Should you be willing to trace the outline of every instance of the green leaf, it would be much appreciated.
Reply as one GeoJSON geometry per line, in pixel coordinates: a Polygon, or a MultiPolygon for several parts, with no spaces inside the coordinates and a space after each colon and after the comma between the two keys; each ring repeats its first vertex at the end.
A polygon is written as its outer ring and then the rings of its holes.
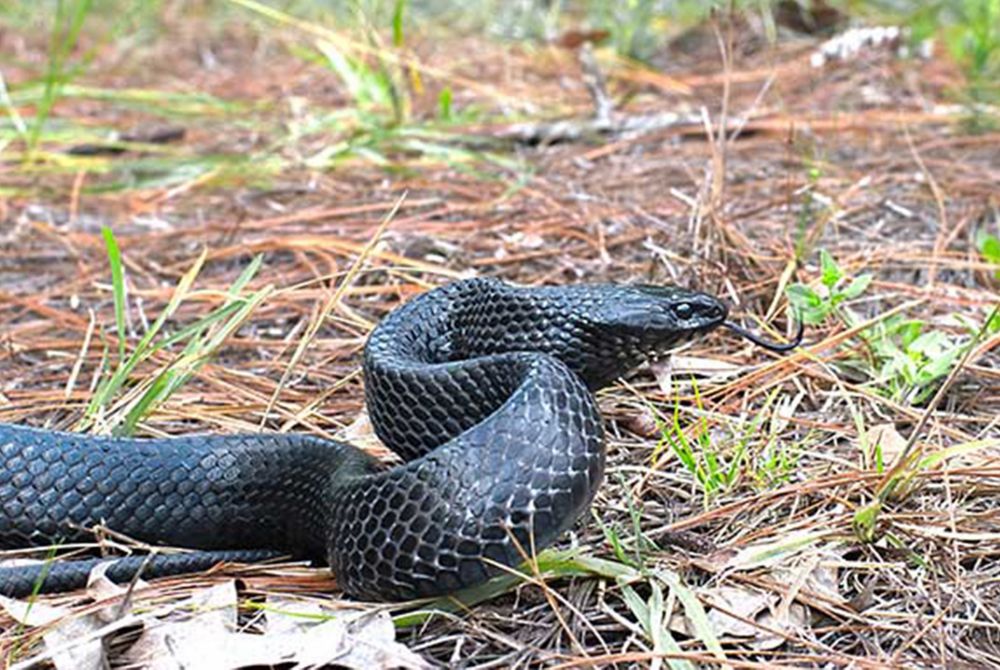
{"type": "Polygon", "coordinates": [[[920,385],[924,385],[946,375],[950,370],[955,361],[962,352],[964,347],[955,347],[931,358],[927,365],[920,369],[917,380],[920,385]]]}
{"type": "Polygon", "coordinates": [[[129,411],[120,425],[114,429],[113,434],[117,436],[128,436],[134,433],[139,421],[151,411],[156,401],[164,395],[164,391],[169,387],[174,371],[167,369],[157,376],[148,390],[129,411]]]}
{"type": "Polygon", "coordinates": [[[333,43],[323,40],[317,40],[316,47],[326,58],[327,64],[340,79],[359,108],[368,108],[377,107],[387,109],[392,107],[391,83],[384,74],[374,71],[360,59],[353,58],[343,52],[333,43]]]}
{"type": "Polygon", "coordinates": [[[908,350],[913,342],[919,338],[923,330],[924,324],[920,321],[914,320],[898,323],[897,330],[900,334],[902,346],[908,350]]]}
{"type": "Polygon", "coordinates": [[[946,448],[923,457],[916,465],[916,470],[925,470],[936,466],[949,460],[954,457],[990,448],[996,449],[1000,444],[1000,440],[996,439],[985,439],[962,443],[946,448]]]}
{"type": "Polygon", "coordinates": [[[116,326],[119,348],[119,362],[125,361],[126,322],[125,316],[126,300],[124,274],[120,250],[112,229],[104,225],[102,232],[106,247],[112,274],[112,283],[116,326]]]}
{"type": "MultiPolygon", "coordinates": [[[[1000,266],[1000,238],[990,234],[982,229],[977,235],[977,245],[982,255],[987,262],[1000,266]]],[[[994,273],[995,279],[1000,279],[1000,267],[994,273]]]]}
{"type": "Polygon", "coordinates": [[[655,581],[650,581],[651,590],[652,591],[649,601],[650,637],[653,644],[654,653],[666,655],[667,665],[674,670],[694,670],[695,666],[685,659],[669,658],[685,653],[671,633],[669,627],[669,620],[671,612],[666,612],[662,587],[655,581]]]}
{"type": "Polygon", "coordinates": [[[792,305],[802,311],[822,305],[822,298],[810,287],[804,284],[797,283],[787,287],[785,292],[788,299],[792,305]]]}
{"type": "Polygon", "coordinates": [[[992,333],[996,332],[1000,332],[1000,312],[995,312],[989,320],[985,327],[986,332],[992,333]]]}
{"type": "Polygon", "coordinates": [[[441,89],[438,98],[438,113],[440,118],[445,121],[450,121],[452,118],[452,110],[453,96],[451,88],[446,86],[441,89]]]}
{"type": "Polygon", "coordinates": [[[792,556],[796,555],[830,535],[828,530],[792,533],[775,542],[763,542],[745,547],[739,551],[727,561],[727,568],[738,570],[746,570],[773,565],[792,556]]]}
{"type": "Polygon", "coordinates": [[[828,288],[832,289],[843,276],[842,272],[831,255],[824,249],[820,249],[821,273],[821,282],[828,288]]]}
{"type": "Polygon", "coordinates": [[[854,278],[840,293],[845,299],[850,300],[858,297],[866,290],[871,283],[873,278],[873,274],[867,273],[854,278]]]}
{"type": "Polygon", "coordinates": [[[874,500],[873,502],[860,508],[855,512],[852,524],[856,535],[862,542],[869,543],[875,539],[875,532],[878,519],[882,506],[880,500],[874,500]]]}
{"type": "Polygon", "coordinates": [[[650,629],[650,623],[649,608],[647,604],[636,592],[630,585],[623,584],[621,588],[623,598],[631,611],[636,620],[644,631],[648,636],[650,629]]]}
{"type": "Polygon", "coordinates": [[[930,331],[921,335],[912,341],[907,347],[907,351],[911,353],[918,353],[930,357],[940,354],[945,347],[950,343],[946,335],[941,331],[930,331]]]}
{"type": "Polygon", "coordinates": [[[833,308],[832,302],[826,301],[809,286],[802,284],[794,284],[786,288],[786,295],[798,318],[808,325],[815,325],[825,320],[833,308]]]}
{"type": "Polygon", "coordinates": [[[605,540],[611,547],[618,561],[624,564],[631,565],[634,563],[628,556],[626,549],[616,528],[612,526],[607,526],[602,523],[599,518],[595,515],[595,519],[604,534],[605,540]]]}
{"type": "Polygon", "coordinates": [[[621,585],[622,596],[637,622],[646,636],[653,644],[653,652],[657,654],[667,654],[667,666],[676,670],[694,670],[694,666],[686,659],[670,658],[669,655],[681,655],[683,651],[671,634],[668,627],[670,613],[666,612],[664,606],[664,599],[662,589],[657,581],[649,580],[651,593],[648,603],[641,598],[631,586],[625,584],[621,585]]]}
{"type": "Polygon", "coordinates": [[[982,255],[989,261],[995,263],[1000,263],[1000,239],[982,230],[978,237],[979,248],[982,255]]]}
{"type": "MultiPolygon", "coordinates": [[[[419,610],[407,612],[393,619],[397,628],[406,628],[422,624],[437,612],[467,612],[469,607],[508,592],[524,582],[533,571],[527,565],[509,572],[505,571],[487,582],[424,603],[419,610]]],[[[640,578],[640,573],[629,566],[605,559],[583,555],[577,550],[563,550],[547,549],[537,555],[537,570],[547,578],[572,577],[598,577],[615,580],[622,584],[640,578]]]]}
{"type": "Polygon", "coordinates": [[[679,575],[669,570],[663,570],[656,573],[659,578],[667,585],[680,602],[687,618],[692,626],[694,635],[712,655],[721,660],[725,660],[726,655],[704,608],[697,596],[684,582],[679,575]]]}

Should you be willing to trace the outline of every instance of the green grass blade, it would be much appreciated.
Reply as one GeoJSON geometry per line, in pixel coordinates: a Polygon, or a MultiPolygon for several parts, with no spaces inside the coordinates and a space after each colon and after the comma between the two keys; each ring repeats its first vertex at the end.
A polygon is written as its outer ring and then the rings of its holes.
{"type": "Polygon", "coordinates": [[[403,46],[404,42],[404,31],[403,27],[404,19],[404,13],[406,5],[406,0],[396,0],[393,13],[392,22],[393,45],[398,48],[403,46]]]}
{"type": "Polygon", "coordinates": [[[670,612],[666,610],[662,588],[656,581],[650,583],[652,592],[648,602],[649,608],[650,634],[653,644],[654,652],[665,655],[668,666],[674,670],[694,670],[695,666],[688,660],[681,658],[670,658],[671,654],[678,657],[684,653],[670,631],[669,626],[670,612]]]}
{"type": "Polygon", "coordinates": [[[124,273],[120,250],[112,229],[107,226],[103,226],[102,231],[111,270],[115,318],[118,341],[119,359],[120,365],[125,358],[126,334],[126,291],[124,279],[124,273]]]}
{"type": "Polygon", "coordinates": [[[656,573],[670,589],[680,602],[687,618],[692,626],[692,631],[697,639],[701,641],[705,648],[717,658],[724,661],[727,657],[701,602],[695,594],[686,586],[678,575],[670,571],[662,570],[656,573]]]}
{"type": "Polygon", "coordinates": [[[150,387],[129,410],[121,424],[112,431],[115,436],[129,436],[133,434],[140,420],[150,412],[155,404],[166,397],[166,392],[174,372],[168,368],[155,378],[150,387]]]}
{"type": "Polygon", "coordinates": [[[150,387],[128,408],[120,421],[112,421],[120,426],[116,434],[131,434],[140,422],[157,406],[161,404],[194,376],[236,330],[273,291],[273,287],[268,286],[246,298],[241,298],[227,304],[190,328],[187,333],[202,333],[206,327],[205,322],[215,323],[229,317],[220,327],[204,339],[192,336],[182,356],[161,373],[150,387]]]}
{"type": "Polygon", "coordinates": [[[43,128],[59,96],[61,88],[67,78],[64,69],[65,61],[74,49],[91,6],[92,0],[76,0],[70,9],[66,9],[66,0],[57,0],[50,41],[48,66],[44,80],[44,87],[41,100],[37,104],[33,121],[28,134],[26,157],[31,158],[38,143],[43,128]],[[61,29],[63,25],[68,19],[68,25],[64,34],[61,29]],[[67,18],[67,10],[70,14],[67,18]]]}
{"type": "MultiPolygon", "coordinates": [[[[508,592],[527,580],[532,571],[524,567],[522,573],[515,572],[502,574],[483,584],[460,591],[452,595],[435,599],[415,610],[393,617],[396,628],[406,628],[421,625],[436,614],[463,612],[475,605],[508,592]]],[[[577,551],[548,549],[538,554],[536,561],[539,573],[547,578],[566,577],[600,577],[625,583],[639,578],[641,573],[629,566],[605,559],[581,555],[577,551]]]]}

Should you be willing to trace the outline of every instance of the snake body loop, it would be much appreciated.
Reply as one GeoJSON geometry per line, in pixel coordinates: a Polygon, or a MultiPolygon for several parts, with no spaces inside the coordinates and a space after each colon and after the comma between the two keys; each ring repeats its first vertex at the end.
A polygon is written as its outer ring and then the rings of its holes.
{"type": "MultiPolygon", "coordinates": [[[[146,542],[198,549],[200,553],[153,557],[144,567],[146,576],[196,569],[211,560],[257,557],[270,550],[330,564],[345,592],[363,598],[390,600],[437,595],[479,583],[554,541],[588,507],[602,478],[605,458],[601,420],[591,391],[610,382],[645,359],[724,322],[727,309],[712,296],[669,287],[601,285],[521,288],[486,278],[456,282],[420,295],[386,317],[369,338],[364,357],[367,403],[376,434],[406,462],[388,469],[354,446],[298,434],[200,435],[165,439],[128,439],[70,434],[0,424],[0,548],[19,548],[90,540],[90,529],[99,524],[146,542]]],[[[80,587],[92,563],[57,562],[54,568],[0,568],[0,593],[12,595],[80,587]]],[[[141,566],[137,558],[116,566],[116,577],[126,578],[141,566]]]]}

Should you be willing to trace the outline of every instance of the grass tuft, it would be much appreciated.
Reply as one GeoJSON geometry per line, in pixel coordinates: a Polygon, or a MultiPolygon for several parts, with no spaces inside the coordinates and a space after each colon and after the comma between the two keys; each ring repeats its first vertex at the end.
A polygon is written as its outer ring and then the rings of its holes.
{"type": "Polygon", "coordinates": [[[188,298],[193,297],[192,287],[206,260],[207,253],[204,249],[193,266],[182,276],[165,308],[127,354],[127,292],[120,250],[110,227],[103,230],[112,274],[112,287],[119,357],[115,369],[103,377],[91,399],[77,430],[95,430],[116,435],[132,435],[142,420],[170,397],[200,370],[234,333],[273,292],[271,284],[252,292],[245,291],[247,286],[260,270],[262,257],[255,257],[225,292],[223,299],[218,307],[172,334],[163,334],[164,326],[188,298]],[[143,364],[156,361],[158,370],[135,383],[131,378],[143,364]]]}

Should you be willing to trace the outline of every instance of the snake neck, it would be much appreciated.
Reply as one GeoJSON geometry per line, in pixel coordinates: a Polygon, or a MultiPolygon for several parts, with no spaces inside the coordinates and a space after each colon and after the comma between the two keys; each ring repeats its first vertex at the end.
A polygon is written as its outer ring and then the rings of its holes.
{"type": "Polygon", "coordinates": [[[477,278],[453,283],[419,296],[392,313],[373,332],[366,347],[366,369],[387,366],[436,364],[517,352],[535,352],[559,359],[593,391],[608,385],[645,361],[719,325],[725,316],[725,308],[712,296],[670,287],[624,286],[607,284],[549,287],[517,287],[492,278],[477,278]],[[683,303],[699,306],[703,310],[685,319],[677,316],[673,308],[683,303]]]}

